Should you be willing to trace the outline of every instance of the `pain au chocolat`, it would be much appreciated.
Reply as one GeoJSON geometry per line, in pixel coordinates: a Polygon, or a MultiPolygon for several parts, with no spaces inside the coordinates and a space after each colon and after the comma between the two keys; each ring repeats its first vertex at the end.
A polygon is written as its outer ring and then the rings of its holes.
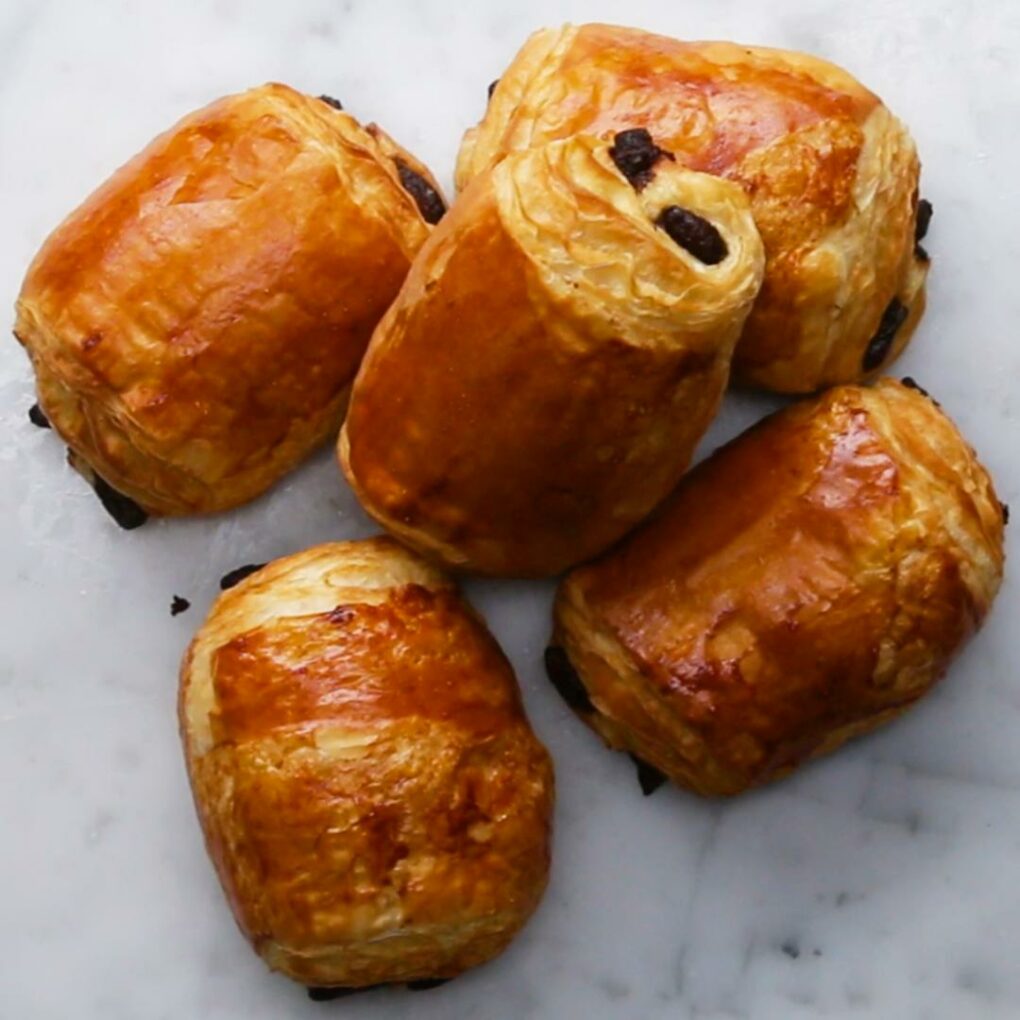
{"type": "Polygon", "coordinates": [[[483,120],[466,134],[459,154],[456,179],[459,189],[511,152],[581,132],[608,138],[623,128],[644,127],[687,167],[733,180],[746,191],[768,255],[764,283],[738,345],[733,366],[737,381],[783,392],[810,392],[829,385],[860,380],[889,365],[906,346],[923,312],[928,256],[921,244],[932,206],[918,197],[919,161],[909,132],[878,98],[840,67],[800,53],[720,42],[686,42],[623,27],[590,24],[538,31],[529,38],[494,87],[483,120]]]}
{"type": "Polygon", "coordinates": [[[18,299],[15,333],[32,358],[41,410],[71,449],[72,459],[126,526],[142,522],[146,513],[176,515],[224,510],[257,497],[325,440],[336,437],[350,385],[372,331],[396,293],[443,206],[428,170],[373,125],[363,127],[333,100],[308,96],[273,83],[219,100],[180,121],[114,174],[50,235],[30,266],[18,299]]]}
{"type": "Polygon", "coordinates": [[[497,955],[508,944],[538,905],[548,877],[553,786],[552,762],[527,723],[512,668],[481,621],[441,572],[388,539],[326,544],[280,559],[250,574],[219,597],[186,654],[181,673],[180,722],[193,793],[209,851],[240,928],[268,966],[316,989],[343,989],[450,978],[497,955]]]}
{"type": "Polygon", "coordinates": [[[678,482],[726,387],[732,350],[761,280],[763,253],[744,193],[730,182],[686,169],[642,129],[621,131],[609,142],[579,136],[513,154],[471,183],[422,249],[399,295],[377,329],[358,375],[338,449],[344,470],[365,509],[399,539],[455,568],[497,575],[536,576],[555,573],[604,549],[645,516],[678,482]]]}
{"type": "Polygon", "coordinates": [[[844,386],[781,411],[732,441],[695,469],[656,518],[605,557],[566,576],[557,595],[553,644],[547,657],[550,674],[576,712],[613,748],[624,749],[681,785],[704,794],[733,794],[776,778],[901,714],[929,690],[987,614],[1002,580],[1004,515],[988,474],[950,420],[924,393],[886,378],[873,387],[844,386]]]}

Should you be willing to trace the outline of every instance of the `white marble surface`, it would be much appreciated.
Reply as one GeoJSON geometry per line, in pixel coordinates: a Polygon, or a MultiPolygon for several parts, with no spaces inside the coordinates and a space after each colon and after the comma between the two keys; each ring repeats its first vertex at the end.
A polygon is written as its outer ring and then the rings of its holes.
{"type": "MultiPolygon", "coordinates": [[[[629,762],[606,752],[563,708],[540,675],[550,586],[471,584],[469,589],[512,656],[536,727],[555,755],[559,785],[554,873],[546,901],[523,935],[500,961],[432,992],[382,991],[321,1006],[263,968],[236,932],[201,846],[180,758],[174,712],[176,663],[227,569],[327,539],[372,531],[325,453],[251,508],[208,521],[151,524],[135,533],[119,532],[67,466],[56,438],[27,424],[32,388],[27,361],[13,341],[0,345],[0,577],[3,619],[0,665],[0,1014],[3,1020],[281,1017],[564,1018],[1013,1018],[1020,1016],[1020,686],[1015,665],[1018,586],[1009,578],[991,620],[941,687],[907,718],[776,787],[720,805],[668,790],[642,800],[629,762]],[[174,592],[192,599],[192,610],[172,620],[167,609],[174,592]]],[[[449,180],[460,132],[481,114],[487,87],[528,32],[543,23],[601,18],[692,37],[721,37],[807,49],[844,63],[880,93],[914,129],[925,163],[924,191],[937,210],[927,245],[935,258],[928,315],[901,366],[936,394],[992,467],[1003,497],[1020,507],[1019,187],[1020,9],[1014,0],[733,0],[611,3],[525,0],[503,5],[314,0],[162,3],[2,0],[0,15],[0,307],[10,309],[27,262],[49,228],[112,169],[180,115],[218,95],[273,78],[337,96],[357,115],[378,121],[449,180]]],[[[766,401],[731,397],[705,445],[709,449],[763,412],[766,401]]]]}

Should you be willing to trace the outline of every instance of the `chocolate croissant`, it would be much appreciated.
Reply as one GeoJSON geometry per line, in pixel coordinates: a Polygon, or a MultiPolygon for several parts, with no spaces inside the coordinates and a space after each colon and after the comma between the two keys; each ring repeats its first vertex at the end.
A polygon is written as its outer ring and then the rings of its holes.
{"type": "Polygon", "coordinates": [[[768,256],[764,283],[735,353],[736,380],[783,392],[809,392],[831,384],[856,381],[886,366],[903,350],[923,312],[928,256],[919,242],[927,226],[932,206],[918,200],[919,162],[911,136],[880,100],[841,68],[803,54],[717,42],[683,42],[626,28],[594,24],[543,30],[532,35],[494,87],[483,121],[464,136],[456,174],[458,188],[511,152],[583,131],[609,138],[624,127],[643,127],[689,168],[729,178],[746,190],[768,256]]]}
{"type": "Polygon", "coordinates": [[[1004,514],[987,473],[952,423],[924,393],[886,378],[872,388],[840,387],[774,415],[728,444],[691,473],[656,518],[606,557],[567,576],[556,597],[554,642],[547,655],[550,676],[578,714],[612,747],[625,750],[679,784],[703,794],[733,794],[778,777],[901,714],[930,689],[986,615],[1002,579],[1004,514]]]}
{"type": "Polygon", "coordinates": [[[514,154],[471,184],[423,248],[396,300],[376,331],[356,381],[339,449],[344,471],[366,510],[402,541],[456,568],[500,575],[535,576],[555,573],[602,550],[646,515],[674,487],[716,409],[727,380],[733,346],[760,283],[764,255],[742,190],[727,181],[686,170],[641,129],[619,132],[610,144],[582,136],[514,154]]]}
{"type": "Polygon", "coordinates": [[[477,616],[438,571],[388,539],[322,545],[268,564],[220,596],[186,654],[181,672],[180,721],[190,779],[207,846],[242,932],[269,967],[320,990],[450,978],[497,955],[511,940],[537,906],[548,878],[553,779],[550,758],[528,725],[511,667],[477,616]]]}
{"type": "Polygon", "coordinates": [[[436,186],[423,166],[374,126],[363,128],[335,102],[273,84],[222,99],[185,118],[112,176],[49,236],[28,271],[17,304],[16,335],[32,358],[41,410],[71,448],[73,462],[93,481],[104,500],[136,522],[148,514],[210,513],[243,503],[263,492],[339,428],[349,388],[372,330],[393,298],[443,206],[436,186]]]}

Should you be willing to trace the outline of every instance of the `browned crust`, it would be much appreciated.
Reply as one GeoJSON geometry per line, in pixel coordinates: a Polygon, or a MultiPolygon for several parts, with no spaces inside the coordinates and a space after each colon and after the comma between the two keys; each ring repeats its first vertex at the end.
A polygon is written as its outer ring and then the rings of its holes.
{"type": "Polygon", "coordinates": [[[726,383],[733,344],[759,284],[763,254],[743,194],[730,183],[688,171],[663,157],[648,185],[638,194],[612,163],[605,142],[578,138],[513,155],[470,187],[434,232],[373,338],[357,380],[339,450],[344,469],[364,508],[401,539],[459,569],[524,576],[551,574],[598,552],[633,526],[674,486],[713,415],[726,383]],[[719,265],[704,266],[654,225],[660,211],[674,202],[711,220],[724,234],[730,254],[719,265]]]}
{"type": "Polygon", "coordinates": [[[347,114],[282,85],[268,85],[215,102],[181,121],[113,175],[49,236],[29,269],[17,305],[16,333],[33,360],[41,406],[57,431],[98,475],[152,513],[179,514],[219,511],[255,498],[339,428],[350,383],[373,328],[396,293],[429,229],[398,177],[393,156],[403,153],[390,139],[376,139],[347,114]]]}
{"type": "Polygon", "coordinates": [[[389,539],[320,546],[274,562],[221,596],[195,637],[182,665],[180,717],[189,775],[209,851],[242,931],[270,966],[305,984],[349,987],[453,976],[500,953],[533,912],[547,883],[553,784],[551,760],[528,726],[510,666],[495,642],[447,579],[389,539]]]}
{"type": "Polygon", "coordinates": [[[949,419],[926,396],[886,378],[873,388],[842,387],[776,414],[723,448],[688,476],[658,517],[604,559],[569,574],[557,595],[555,641],[564,645],[595,706],[584,718],[613,746],[630,750],[681,784],[703,793],[730,794],[775,778],[903,711],[933,685],[984,617],[1000,584],[1004,560],[1002,512],[989,477],[949,419]]]}

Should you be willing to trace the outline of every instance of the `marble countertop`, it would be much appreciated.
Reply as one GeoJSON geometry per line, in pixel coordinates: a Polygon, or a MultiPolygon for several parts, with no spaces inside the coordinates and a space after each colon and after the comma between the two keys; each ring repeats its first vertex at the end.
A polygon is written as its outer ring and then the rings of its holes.
{"type": "MultiPolygon", "coordinates": [[[[1020,684],[1013,659],[1018,603],[1017,575],[1008,578],[992,617],[941,686],[905,719],[774,787],[727,803],[706,802],[669,788],[644,800],[627,759],[607,753],[557,700],[540,673],[551,585],[471,583],[468,588],[514,661],[535,726],[555,756],[559,791],[553,876],[547,897],[531,924],[501,960],[430,992],[379,991],[321,1006],[266,970],[239,937],[205,856],[184,776],[174,713],[177,663],[226,570],[325,540],[373,532],[325,452],[252,507],[210,520],[153,524],[130,534],[116,528],[65,462],[58,442],[25,420],[33,396],[28,361],[13,341],[0,344],[0,593],[4,618],[0,673],[0,1019],[116,1020],[317,1017],[515,1018],[733,1018],[1015,1018],[1020,1015],[1020,684]],[[190,598],[191,611],[171,619],[172,595],[190,598]]],[[[924,191],[937,210],[927,244],[934,258],[928,315],[901,366],[937,396],[994,471],[1002,498],[1020,506],[1020,285],[1020,190],[1014,181],[1020,156],[1020,11],[1013,0],[772,0],[583,2],[523,0],[503,5],[315,0],[146,3],[6,0],[0,9],[0,307],[10,310],[26,264],[48,230],[111,170],[179,116],[221,94],[273,79],[338,96],[358,117],[376,120],[449,181],[460,133],[482,113],[486,88],[532,28],[562,20],[610,20],[689,37],[720,37],[807,50],[843,63],[876,90],[912,126],[925,164],[924,191]]],[[[706,451],[762,414],[769,401],[732,394],[704,445],[706,451]]]]}

